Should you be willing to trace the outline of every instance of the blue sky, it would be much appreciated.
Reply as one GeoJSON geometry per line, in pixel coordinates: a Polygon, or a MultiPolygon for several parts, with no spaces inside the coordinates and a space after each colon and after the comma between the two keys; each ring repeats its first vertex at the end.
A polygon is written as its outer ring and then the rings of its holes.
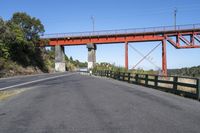
{"type": "MultiPolygon", "coordinates": [[[[140,28],[156,26],[174,25],[173,11],[176,7],[178,11],[177,16],[177,24],[189,24],[200,23],[200,19],[199,15],[200,9],[200,0],[127,0],[50,0],[0,0],[0,16],[6,20],[10,18],[14,12],[25,12],[41,20],[45,27],[46,33],[56,33],[79,32],[92,30],[92,25],[91,16],[95,16],[95,30],[123,29],[130,28],[140,28]]],[[[176,68],[200,65],[200,49],[191,49],[177,50],[169,44],[167,44],[167,58],[168,68],[176,68]]],[[[97,62],[110,62],[120,66],[124,66],[124,44],[114,44],[110,45],[97,45],[97,62]]],[[[86,46],[73,46],[65,47],[67,55],[82,61],[87,61],[87,51],[86,46]]],[[[130,45],[145,54],[158,44],[160,42],[153,42],[149,43],[131,43],[130,45]]],[[[132,68],[141,58],[134,50],[129,47],[129,68],[132,68]]],[[[161,67],[161,45],[149,57],[154,64],[161,67]]],[[[146,69],[156,69],[156,67],[144,60],[138,67],[146,69]]]]}

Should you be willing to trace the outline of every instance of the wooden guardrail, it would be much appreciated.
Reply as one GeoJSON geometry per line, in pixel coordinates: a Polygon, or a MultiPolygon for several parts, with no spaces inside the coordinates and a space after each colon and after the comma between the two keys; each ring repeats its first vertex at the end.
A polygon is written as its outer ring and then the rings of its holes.
{"type": "Polygon", "coordinates": [[[116,79],[122,81],[123,81],[134,84],[142,85],[148,87],[154,88],[160,90],[173,93],[175,94],[200,100],[200,79],[196,78],[183,77],[173,76],[165,76],[157,75],[139,74],[134,74],[122,72],[117,72],[106,70],[101,70],[103,71],[98,71],[94,72],[94,75],[99,76],[101,76],[116,79]]]}

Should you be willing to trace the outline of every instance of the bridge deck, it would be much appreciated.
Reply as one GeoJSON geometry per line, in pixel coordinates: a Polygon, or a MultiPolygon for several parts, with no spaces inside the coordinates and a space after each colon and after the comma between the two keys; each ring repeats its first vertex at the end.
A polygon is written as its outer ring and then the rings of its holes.
{"type": "Polygon", "coordinates": [[[199,32],[200,30],[200,24],[191,24],[189,25],[179,25],[175,27],[176,26],[167,26],[157,27],[141,28],[129,29],[111,30],[96,31],[80,32],[64,33],[46,34],[42,35],[41,38],[44,39],[51,39],[68,38],[76,38],[93,37],[111,36],[126,35],[132,35],[149,34],[166,34],[178,32],[187,32],[194,31],[199,32]]]}
{"type": "MultiPolygon", "coordinates": [[[[75,45],[84,45],[93,43],[94,44],[106,44],[113,43],[138,42],[157,41],[161,41],[166,40],[170,43],[176,48],[200,48],[200,24],[194,24],[190,25],[185,25],[171,26],[155,27],[145,28],[129,29],[115,30],[111,30],[88,32],[67,33],[47,34],[41,36],[41,39],[48,39],[49,41],[48,45],[50,46],[61,45],[68,45],[66,46],[75,45]],[[183,43],[180,42],[185,42],[183,43]]],[[[41,46],[46,45],[44,44],[41,43],[41,46]]]]}

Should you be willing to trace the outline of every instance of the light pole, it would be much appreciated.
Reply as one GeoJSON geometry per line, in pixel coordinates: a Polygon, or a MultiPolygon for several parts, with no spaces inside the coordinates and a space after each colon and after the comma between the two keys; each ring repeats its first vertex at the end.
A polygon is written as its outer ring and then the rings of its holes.
{"type": "Polygon", "coordinates": [[[176,21],[177,17],[177,13],[178,11],[176,7],[174,10],[174,23],[175,29],[176,31],[177,22],[176,21]]]}
{"type": "Polygon", "coordinates": [[[91,16],[92,23],[93,27],[93,34],[95,30],[95,20],[94,16],[91,16]]]}

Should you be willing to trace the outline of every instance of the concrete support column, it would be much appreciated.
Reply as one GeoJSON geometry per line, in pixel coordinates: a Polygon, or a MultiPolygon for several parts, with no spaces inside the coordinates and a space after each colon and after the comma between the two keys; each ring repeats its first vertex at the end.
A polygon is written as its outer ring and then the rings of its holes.
{"type": "Polygon", "coordinates": [[[88,70],[90,70],[94,68],[95,67],[96,59],[96,50],[97,48],[95,44],[87,44],[88,52],[88,70]]]}
{"type": "Polygon", "coordinates": [[[64,46],[57,45],[56,47],[55,45],[55,71],[58,72],[65,72],[66,71],[65,60],[64,46]]]}

